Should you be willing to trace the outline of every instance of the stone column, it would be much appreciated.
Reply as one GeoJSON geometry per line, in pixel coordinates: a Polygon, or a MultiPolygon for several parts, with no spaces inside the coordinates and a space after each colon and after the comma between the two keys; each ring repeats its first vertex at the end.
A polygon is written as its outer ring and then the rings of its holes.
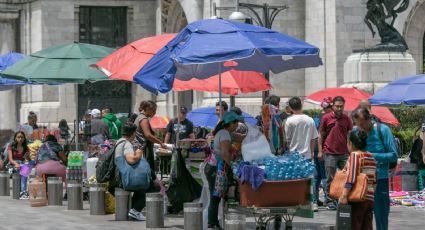
{"type": "MultiPolygon", "coordinates": [[[[16,127],[17,119],[16,112],[17,114],[16,103],[16,90],[14,89],[12,90],[4,91],[0,91],[0,145],[3,145],[8,139],[13,131],[16,127]]],[[[11,51],[15,51],[16,47],[16,40],[15,36],[16,32],[16,24],[17,26],[16,20],[18,19],[19,15],[18,11],[7,9],[0,9],[0,55],[6,54],[11,51]]]]}

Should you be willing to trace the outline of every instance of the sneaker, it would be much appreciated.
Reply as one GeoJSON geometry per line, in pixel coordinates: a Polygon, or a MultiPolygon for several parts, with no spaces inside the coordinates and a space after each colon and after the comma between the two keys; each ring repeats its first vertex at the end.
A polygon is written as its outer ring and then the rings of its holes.
{"type": "Polygon", "coordinates": [[[136,220],[141,221],[145,221],[146,219],[146,218],[142,213],[135,210],[136,209],[131,209],[128,214],[128,216],[136,220]]]}
{"type": "Polygon", "coordinates": [[[29,195],[25,192],[21,192],[20,194],[20,198],[18,199],[22,200],[26,200],[29,199],[29,195]]]}
{"type": "Polygon", "coordinates": [[[314,203],[313,204],[313,210],[314,212],[318,212],[318,204],[314,203]]]}
{"type": "Polygon", "coordinates": [[[336,203],[331,202],[329,204],[328,202],[327,209],[328,210],[337,210],[337,208],[335,204],[336,203]]]}

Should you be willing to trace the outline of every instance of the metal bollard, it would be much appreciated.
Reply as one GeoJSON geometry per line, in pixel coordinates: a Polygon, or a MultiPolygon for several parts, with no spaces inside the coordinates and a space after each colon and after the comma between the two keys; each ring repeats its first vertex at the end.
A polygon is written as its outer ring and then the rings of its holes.
{"type": "Polygon", "coordinates": [[[15,199],[20,199],[21,185],[21,175],[18,173],[13,173],[12,176],[12,198],[15,199]]]}
{"type": "Polygon", "coordinates": [[[246,226],[246,216],[242,214],[232,213],[226,215],[224,230],[244,230],[246,226]]]}
{"type": "Polygon", "coordinates": [[[83,210],[83,200],[82,183],[80,183],[77,181],[69,181],[67,185],[67,190],[68,206],[68,210],[83,210]]]}
{"type": "Polygon", "coordinates": [[[105,200],[106,184],[100,183],[99,184],[95,184],[91,185],[89,189],[90,203],[90,215],[104,215],[106,214],[105,207],[105,200]]]}
{"type": "Polygon", "coordinates": [[[115,220],[118,221],[123,221],[128,220],[128,213],[131,207],[131,203],[130,194],[132,193],[119,188],[115,188],[115,220]]]}
{"type": "Polygon", "coordinates": [[[164,203],[163,205],[164,200],[162,194],[158,193],[147,193],[146,196],[146,228],[164,228],[164,203]]]}
{"type": "Polygon", "coordinates": [[[62,178],[60,177],[50,177],[47,179],[48,189],[48,205],[62,206],[63,196],[63,187],[62,178]]]}
{"type": "Polygon", "coordinates": [[[8,172],[6,171],[1,171],[0,174],[0,196],[10,196],[10,177],[8,172]]]}
{"type": "Polygon", "coordinates": [[[187,230],[198,230],[203,228],[203,207],[202,203],[184,203],[184,229],[187,230]]]}

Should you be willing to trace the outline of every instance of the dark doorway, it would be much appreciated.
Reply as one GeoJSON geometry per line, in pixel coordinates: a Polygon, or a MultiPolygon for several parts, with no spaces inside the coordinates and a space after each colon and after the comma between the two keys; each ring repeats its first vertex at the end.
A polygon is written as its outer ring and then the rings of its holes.
{"type": "MultiPolygon", "coordinates": [[[[81,42],[100,45],[115,48],[123,46],[127,43],[127,7],[103,7],[81,6],[79,13],[79,41],[81,42]]],[[[111,108],[113,113],[127,113],[131,111],[131,83],[126,81],[115,81],[103,81],[78,85],[78,103],[79,119],[83,115],[86,110],[96,108],[100,109],[105,108],[111,108]]]]}

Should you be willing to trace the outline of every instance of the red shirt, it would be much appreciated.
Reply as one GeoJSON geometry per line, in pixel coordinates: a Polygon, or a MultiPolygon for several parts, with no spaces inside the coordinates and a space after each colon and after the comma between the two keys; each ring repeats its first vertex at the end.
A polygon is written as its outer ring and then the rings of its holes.
{"type": "Polygon", "coordinates": [[[335,116],[334,111],[323,116],[321,121],[319,130],[322,135],[323,132],[328,134],[322,148],[324,153],[334,154],[339,155],[344,154],[348,154],[347,141],[348,132],[353,129],[353,125],[351,119],[345,114],[338,118],[335,116]]]}
{"type": "Polygon", "coordinates": [[[19,160],[23,161],[24,159],[24,154],[25,154],[24,152],[26,151],[18,152],[20,151],[15,151],[12,149],[12,145],[10,144],[8,147],[8,151],[11,151],[12,152],[12,156],[13,160],[19,160]]]}

